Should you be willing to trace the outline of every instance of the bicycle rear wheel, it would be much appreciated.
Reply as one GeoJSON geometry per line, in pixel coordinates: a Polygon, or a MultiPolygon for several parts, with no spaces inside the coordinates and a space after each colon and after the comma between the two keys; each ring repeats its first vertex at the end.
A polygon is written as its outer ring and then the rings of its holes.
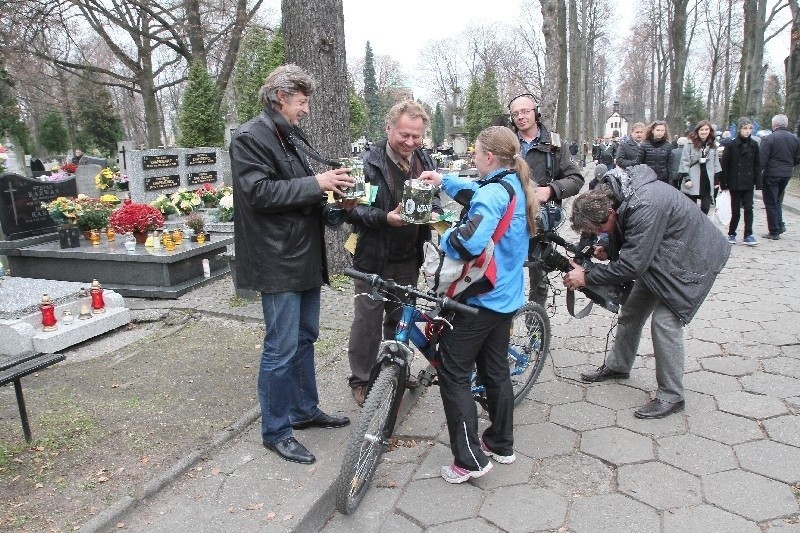
{"type": "Polygon", "coordinates": [[[550,322],[545,310],[540,304],[529,302],[518,310],[513,319],[511,334],[508,351],[508,361],[514,393],[514,404],[518,405],[530,390],[542,371],[549,350],[550,338],[550,322]]]}
{"type": "Polygon", "coordinates": [[[399,392],[399,378],[400,368],[396,365],[388,365],[381,370],[370,391],[348,442],[336,486],[336,508],[343,514],[348,515],[354,512],[365,495],[380,459],[388,445],[388,440],[394,429],[395,418],[391,411],[399,392]]]}

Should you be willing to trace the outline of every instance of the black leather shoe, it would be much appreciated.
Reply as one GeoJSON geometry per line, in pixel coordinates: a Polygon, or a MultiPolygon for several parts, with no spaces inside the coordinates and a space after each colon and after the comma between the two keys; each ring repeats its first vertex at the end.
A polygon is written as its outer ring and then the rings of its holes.
{"type": "Polygon", "coordinates": [[[346,426],[350,424],[350,420],[346,417],[337,417],[329,415],[323,412],[315,418],[306,422],[296,423],[291,426],[294,430],[301,430],[314,427],[323,428],[338,428],[346,426]]]}
{"type": "Polygon", "coordinates": [[[606,367],[604,363],[598,368],[596,370],[584,373],[581,373],[581,379],[585,382],[599,382],[611,379],[628,379],[631,375],[626,372],[619,372],[606,367]]]}
{"type": "Polygon", "coordinates": [[[407,379],[406,381],[405,388],[409,390],[413,390],[418,388],[420,385],[418,378],[412,375],[410,375],[407,379]]]}
{"type": "Polygon", "coordinates": [[[767,234],[762,235],[762,238],[772,240],[780,240],[780,234],[767,233],[767,234]]]}
{"type": "Polygon", "coordinates": [[[265,447],[273,451],[283,459],[292,462],[304,464],[313,464],[316,460],[314,455],[309,451],[293,437],[289,437],[274,444],[263,443],[265,447]]]}
{"type": "Polygon", "coordinates": [[[681,401],[672,403],[661,400],[657,398],[651,401],[647,404],[634,412],[634,416],[641,419],[657,419],[665,417],[671,414],[679,412],[683,410],[685,406],[685,401],[681,401]]]}

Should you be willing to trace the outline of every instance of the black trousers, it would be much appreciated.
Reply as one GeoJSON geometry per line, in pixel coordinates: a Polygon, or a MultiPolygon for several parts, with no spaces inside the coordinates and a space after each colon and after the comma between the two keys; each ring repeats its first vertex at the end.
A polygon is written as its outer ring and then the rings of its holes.
{"type": "Polygon", "coordinates": [[[748,190],[730,190],[731,200],[731,210],[732,216],[729,224],[728,235],[736,236],[737,229],[740,219],[740,210],[744,210],[744,237],[752,236],[754,216],[753,210],[754,204],[754,189],[748,190]]]}
{"type": "Polygon", "coordinates": [[[507,359],[507,354],[513,313],[504,314],[481,308],[476,316],[458,313],[452,322],[453,328],[443,334],[440,344],[441,364],[438,373],[441,393],[455,465],[470,470],[479,470],[489,462],[479,447],[477,408],[470,389],[470,374],[476,364],[479,380],[486,388],[488,412],[491,424],[483,434],[484,442],[492,451],[501,455],[511,455],[513,451],[513,391],[507,359]]]}

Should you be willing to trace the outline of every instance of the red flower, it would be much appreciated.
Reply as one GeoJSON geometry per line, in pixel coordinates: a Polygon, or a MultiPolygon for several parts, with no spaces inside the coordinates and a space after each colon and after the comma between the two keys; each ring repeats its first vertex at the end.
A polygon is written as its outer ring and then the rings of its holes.
{"type": "Polygon", "coordinates": [[[77,171],[77,167],[75,164],[71,163],[65,163],[60,167],[62,171],[68,174],[73,174],[77,171]]]}
{"type": "Polygon", "coordinates": [[[125,203],[119,208],[113,212],[109,218],[109,225],[118,233],[143,232],[148,232],[163,227],[164,223],[164,218],[159,210],[149,205],[130,202],[132,203],[125,203]]]}

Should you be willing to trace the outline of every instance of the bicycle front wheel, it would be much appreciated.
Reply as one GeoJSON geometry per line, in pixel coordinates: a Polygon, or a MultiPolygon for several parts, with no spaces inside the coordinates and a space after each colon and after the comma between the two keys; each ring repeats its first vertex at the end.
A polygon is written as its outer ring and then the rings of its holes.
{"type": "Polygon", "coordinates": [[[550,338],[550,322],[545,310],[540,304],[529,302],[518,310],[513,319],[511,334],[508,350],[508,360],[514,394],[514,404],[518,405],[530,390],[542,371],[549,350],[550,338]]]}
{"type": "Polygon", "coordinates": [[[370,391],[348,442],[336,486],[336,507],[343,514],[348,515],[354,512],[365,495],[381,457],[387,448],[389,439],[393,431],[395,418],[391,410],[399,391],[400,368],[396,365],[388,365],[381,370],[370,391]]]}

